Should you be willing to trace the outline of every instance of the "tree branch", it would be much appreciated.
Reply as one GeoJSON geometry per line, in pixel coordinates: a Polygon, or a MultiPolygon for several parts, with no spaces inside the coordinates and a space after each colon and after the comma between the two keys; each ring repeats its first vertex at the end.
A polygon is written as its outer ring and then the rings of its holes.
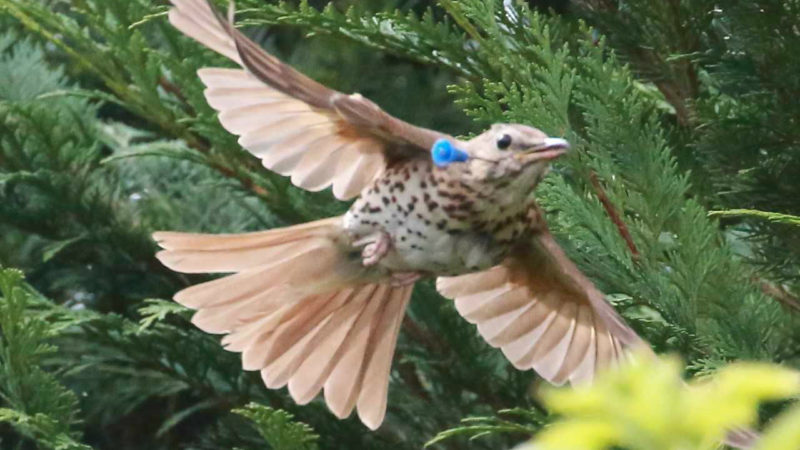
{"type": "Polygon", "coordinates": [[[592,185],[599,200],[605,209],[609,217],[616,226],[621,236],[625,241],[631,253],[634,260],[639,260],[640,254],[634,242],[627,226],[622,219],[609,199],[598,179],[596,174],[593,170],[590,175],[590,178],[592,185]]]}
{"type": "Polygon", "coordinates": [[[755,281],[760,287],[762,292],[766,295],[776,300],[785,307],[796,312],[800,313],[800,300],[787,291],[782,287],[760,278],[754,277],[753,281],[755,281]]]}

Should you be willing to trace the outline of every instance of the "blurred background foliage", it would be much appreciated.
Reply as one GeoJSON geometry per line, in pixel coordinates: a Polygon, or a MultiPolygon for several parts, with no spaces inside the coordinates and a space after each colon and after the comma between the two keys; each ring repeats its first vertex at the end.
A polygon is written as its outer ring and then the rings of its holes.
{"type": "MultiPolygon", "coordinates": [[[[696,380],[688,387],[681,378],[682,368],[678,358],[671,357],[658,360],[645,355],[635,355],[633,359],[619,371],[605,373],[592,385],[573,389],[548,389],[543,396],[550,410],[560,415],[561,419],[538,435],[533,443],[523,449],[554,450],[623,448],[632,450],[665,449],[717,449],[729,429],[739,424],[753,422],[759,404],[766,401],[780,401],[800,394],[800,385],[797,371],[761,363],[743,362],[730,364],[707,379],[696,380]]],[[[774,420],[753,448],[757,450],[790,450],[800,447],[800,409],[796,406],[774,420]]]]}
{"type": "MultiPolygon", "coordinates": [[[[178,34],[165,20],[166,0],[0,0],[0,265],[23,270],[28,284],[14,271],[4,271],[0,351],[0,447],[5,448],[271,448],[418,448],[433,439],[432,448],[502,448],[527,439],[552,418],[535,392],[540,382],[533,373],[516,371],[427,284],[417,288],[395,356],[387,421],[372,434],[354,418],[338,422],[320,402],[297,408],[283,391],[266,391],[256,373],[241,372],[238,356],[221,350],[217,339],[191,328],[186,310],[164,299],[203,277],[178,275],[158,265],[150,232],[161,229],[236,232],[303,222],[345,210],[328,192],[309,194],[265,170],[222,129],[203,97],[197,68],[230,63],[178,34]]],[[[526,123],[571,140],[576,150],[557,165],[538,192],[554,231],[569,253],[658,352],[679,353],[687,363],[685,375],[705,376],[737,359],[755,359],[800,368],[800,142],[797,123],[799,2],[763,0],[720,6],[716,2],[683,0],[419,1],[409,0],[284,2],[240,0],[238,21],[271,52],[320,81],[345,92],[359,91],[402,119],[464,136],[499,121],[526,123]],[[627,240],[611,218],[619,214],[632,236],[627,240]]],[[[768,422],[786,403],[761,408],[760,423],[768,422]]]]}

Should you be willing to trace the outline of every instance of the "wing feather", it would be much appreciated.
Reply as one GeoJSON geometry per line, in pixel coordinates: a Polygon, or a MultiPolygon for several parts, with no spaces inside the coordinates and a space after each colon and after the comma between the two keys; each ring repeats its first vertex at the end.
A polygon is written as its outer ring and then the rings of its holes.
{"type": "Polygon", "coordinates": [[[207,0],[171,0],[174,6],[169,13],[170,22],[185,34],[238,63],[245,70],[208,68],[197,72],[207,88],[205,94],[210,106],[218,111],[220,122],[230,132],[240,136],[239,144],[262,160],[265,167],[292,178],[292,183],[309,190],[321,190],[333,185],[333,194],[340,199],[350,199],[357,195],[380,175],[390,161],[398,159],[423,157],[436,140],[448,136],[434,131],[414,126],[391,116],[370,101],[357,94],[346,95],[331,89],[307,77],[264,51],[221,16],[207,0]],[[316,135],[318,139],[305,138],[310,134],[316,135]],[[284,144],[294,144],[284,150],[284,144]]]}
{"type": "Polygon", "coordinates": [[[366,141],[359,141],[349,144],[343,151],[337,164],[336,175],[333,181],[333,193],[338,198],[351,198],[359,194],[361,190],[381,173],[385,165],[385,157],[382,152],[378,151],[366,141]]]}
{"type": "Polygon", "coordinates": [[[331,185],[336,174],[337,164],[338,160],[341,156],[341,150],[347,146],[347,142],[343,140],[334,138],[326,140],[315,148],[312,148],[306,151],[292,172],[292,180],[293,184],[313,192],[321,190],[331,185]]]}
{"type": "Polygon", "coordinates": [[[559,384],[569,381],[575,383],[590,381],[598,370],[616,363],[625,356],[627,347],[644,345],[643,341],[622,320],[594,286],[566,257],[546,230],[536,230],[534,239],[527,243],[521,243],[503,263],[485,271],[454,277],[440,277],[437,281],[437,288],[442,295],[454,299],[457,311],[469,322],[476,324],[479,332],[489,344],[500,348],[513,365],[520,369],[533,369],[548,381],[559,384]]]}

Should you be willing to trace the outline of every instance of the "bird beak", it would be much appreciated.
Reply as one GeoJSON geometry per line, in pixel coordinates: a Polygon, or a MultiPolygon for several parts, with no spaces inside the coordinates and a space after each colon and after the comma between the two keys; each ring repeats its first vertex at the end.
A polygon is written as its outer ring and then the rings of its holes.
{"type": "Polygon", "coordinates": [[[558,149],[569,150],[570,146],[569,142],[562,138],[546,138],[541,148],[548,149],[558,149]]]}
{"type": "Polygon", "coordinates": [[[546,138],[543,142],[538,145],[532,147],[520,154],[520,160],[526,164],[543,160],[552,160],[566,153],[570,146],[569,142],[561,138],[546,138]]]}

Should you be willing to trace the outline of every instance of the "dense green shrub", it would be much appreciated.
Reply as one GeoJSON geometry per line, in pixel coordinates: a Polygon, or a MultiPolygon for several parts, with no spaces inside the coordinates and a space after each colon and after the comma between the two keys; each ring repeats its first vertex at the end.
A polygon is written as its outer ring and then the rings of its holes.
{"type": "MultiPolygon", "coordinates": [[[[298,408],[283,391],[266,391],[256,373],[241,372],[239,359],[188,323],[186,311],[164,298],[199,279],[173,273],[156,262],[150,232],[161,229],[233,232],[267,228],[329,215],[347,208],[328,193],[310,194],[293,188],[285,178],[267,172],[222,129],[204,99],[196,68],[229,63],[174,31],[165,20],[166,2],[145,0],[0,0],[0,179],[0,263],[23,270],[35,291],[19,281],[17,272],[3,271],[3,316],[0,401],[0,447],[80,448],[82,442],[97,448],[263,448],[265,440],[274,448],[417,448],[441,432],[434,448],[498,448],[526,440],[550,419],[538,398],[528,394],[540,380],[515,370],[426,283],[416,290],[394,360],[387,421],[371,434],[355,418],[337,422],[320,401],[298,408]]],[[[800,368],[799,238],[797,193],[800,188],[796,111],[797,56],[791,51],[798,24],[795,1],[757,2],[718,9],[713,2],[576,1],[537,13],[521,2],[443,0],[431,8],[419,1],[337,2],[331,6],[240,0],[238,20],[269,50],[337,90],[359,91],[407,121],[469,136],[494,122],[521,122],[570,139],[576,150],[557,165],[538,191],[552,228],[566,250],[658,352],[678,352],[687,362],[688,375],[707,375],[736,359],[756,359],[800,368]],[[774,222],[750,215],[709,219],[709,209],[746,208],[785,214],[774,222]]],[[[770,419],[782,405],[762,408],[762,420],[770,419]]]]}

